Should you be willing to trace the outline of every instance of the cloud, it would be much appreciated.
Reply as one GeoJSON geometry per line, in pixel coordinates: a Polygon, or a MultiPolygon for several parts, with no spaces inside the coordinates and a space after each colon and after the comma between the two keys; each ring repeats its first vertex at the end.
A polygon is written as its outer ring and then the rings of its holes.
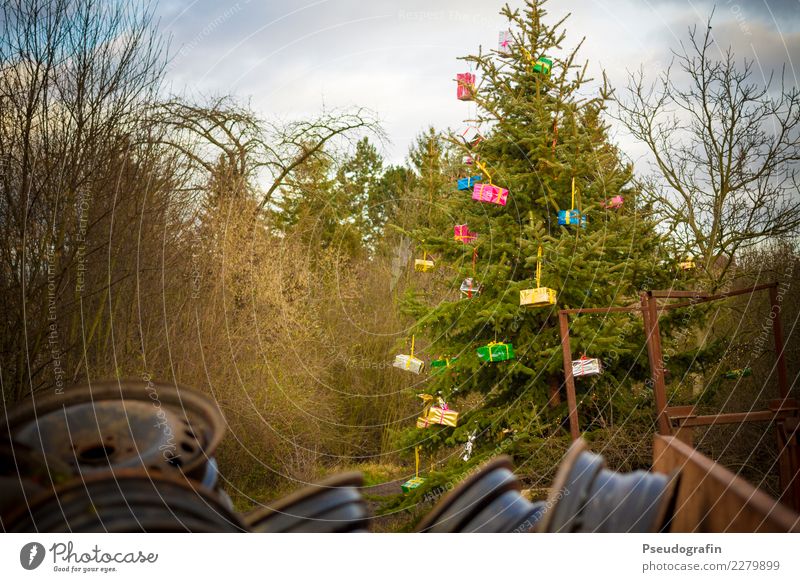
{"type": "Polygon", "coordinates": [[[682,8],[689,12],[701,11],[708,15],[715,8],[715,15],[725,18],[732,17],[738,20],[743,19],[750,19],[765,22],[780,22],[785,25],[793,23],[797,25],[800,20],[800,2],[796,0],[647,0],[650,5],[657,6],[667,5],[682,8]]]}
{"type": "MultiPolygon", "coordinates": [[[[250,101],[265,117],[290,117],[317,113],[321,107],[366,106],[378,112],[394,144],[386,153],[392,161],[401,162],[415,135],[431,123],[440,128],[457,127],[474,112],[469,104],[455,100],[455,74],[466,67],[457,59],[479,48],[494,48],[505,20],[498,14],[502,1],[472,0],[375,0],[369,3],[356,0],[304,0],[300,3],[279,0],[220,3],[209,0],[169,0],[156,6],[162,29],[173,36],[173,58],[168,75],[173,90],[235,94],[250,101]]],[[[712,3],[702,0],[553,0],[546,6],[553,20],[571,12],[567,25],[567,46],[573,46],[586,36],[581,54],[598,80],[603,68],[617,87],[625,83],[626,71],[643,65],[650,73],[663,69],[670,60],[670,50],[685,38],[688,25],[704,25],[712,3]]],[[[796,0],[732,2],[718,0],[713,32],[720,44],[732,44],[739,55],[757,59],[765,71],[787,62],[797,68],[800,63],[796,0]]],[[[637,147],[621,137],[626,151],[637,147]]]]}

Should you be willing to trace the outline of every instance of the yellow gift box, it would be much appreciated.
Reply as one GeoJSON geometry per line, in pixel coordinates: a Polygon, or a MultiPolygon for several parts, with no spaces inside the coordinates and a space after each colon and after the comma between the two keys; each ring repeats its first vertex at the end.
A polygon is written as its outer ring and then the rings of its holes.
{"type": "Polygon", "coordinates": [[[420,259],[416,259],[414,267],[415,271],[422,272],[426,272],[434,269],[434,261],[430,260],[420,259]]]}
{"type": "Polygon", "coordinates": [[[537,288],[521,290],[520,293],[520,305],[527,305],[535,307],[554,305],[556,302],[556,291],[553,289],[545,287],[537,287],[537,288]]]}
{"type": "Polygon", "coordinates": [[[436,424],[445,426],[456,427],[459,412],[438,406],[432,406],[423,412],[423,415],[417,419],[417,428],[425,428],[436,424]]]}

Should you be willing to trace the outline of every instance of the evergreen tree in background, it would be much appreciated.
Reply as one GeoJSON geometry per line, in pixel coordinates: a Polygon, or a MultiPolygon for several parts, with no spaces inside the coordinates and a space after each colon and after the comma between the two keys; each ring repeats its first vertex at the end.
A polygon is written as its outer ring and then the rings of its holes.
{"type": "MultiPolygon", "coordinates": [[[[412,231],[413,239],[438,255],[437,277],[445,273],[446,288],[433,292],[408,292],[403,309],[416,319],[415,332],[427,358],[458,357],[451,373],[430,376],[427,392],[440,393],[461,415],[458,428],[407,432],[410,441],[424,441],[429,445],[463,443],[473,431],[478,435],[476,447],[486,449],[514,434],[515,440],[561,434],[566,412],[558,394],[564,383],[557,311],[565,308],[618,306],[636,303],[640,289],[667,287],[675,271],[665,267],[658,258],[661,241],[653,222],[637,208],[637,193],[631,185],[632,170],[610,141],[602,114],[611,95],[604,83],[598,90],[582,66],[576,64],[577,50],[563,51],[563,21],[548,25],[542,1],[529,0],[523,10],[502,9],[515,40],[506,55],[493,50],[464,58],[477,75],[477,118],[466,123],[479,126],[486,139],[472,149],[454,135],[449,140],[481,163],[490,173],[494,184],[509,189],[507,206],[472,201],[470,192],[456,191],[455,176],[445,176],[449,183],[428,226],[412,231]],[[541,285],[557,291],[557,304],[549,307],[520,306],[520,290],[534,288],[538,247],[543,249],[541,285]],[[493,341],[513,343],[517,358],[506,362],[481,363],[475,349],[493,341]],[[577,187],[575,206],[589,218],[586,227],[557,225],[557,211],[570,209],[572,179],[577,187]],[[479,236],[474,245],[454,241],[452,225],[464,223],[479,236]],[[462,299],[458,289],[463,279],[473,277],[484,286],[482,294],[462,299]],[[538,57],[553,59],[550,75],[533,71],[538,57]],[[621,209],[606,209],[604,202],[621,195],[625,201],[621,209]]],[[[604,359],[608,368],[602,376],[577,380],[578,389],[608,394],[607,406],[617,404],[630,416],[648,398],[633,400],[629,388],[619,389],[620,381],[647,374],[640,316],[573,317],[571,333],[573,354],[604,359]]],[[[461,167],[461,177],[479,173],[474,165],[461,167]]],[[[429,274],[419,273],[420,289],[429,274]]],[[[653,421],[647,407],[647,422],[653,421]]]]}

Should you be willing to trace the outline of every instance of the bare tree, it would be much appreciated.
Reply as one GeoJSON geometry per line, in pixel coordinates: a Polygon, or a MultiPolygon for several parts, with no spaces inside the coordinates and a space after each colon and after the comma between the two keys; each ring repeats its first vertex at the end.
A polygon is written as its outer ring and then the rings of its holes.
{"type": "Polygon", "coordinates": [[[222,173],[226,184],[235,185],[237,195],[253,195],[257,200],[256,209],[260,211],[269,206],[276,193],[292,173],[315,156],[332,156],[336,150],[333,143],[338,140],[351,147],[366,132],[384,139],[384,135],[373,113],[363,108],[350,111],[324,112],[314,119],[285,122],[269,122],[262,119],[248,107],[242,106],[229,97],[208,99],[205,104],[195,104],[183,99],[173,99],[155,107],[151,120],[166,129],[161,142],[178,149],[193,166],[202,184],[206,185],[209,178],[222,173]],[[256,181],[265,176],[266,187],[257,192],[256,181]]]}
{"type": "Polygon", "coordinates": [[[674,54],[674,61],[656,82],[647,84],[643,71],[629,75],[626,99],[620,100],[618,117],[631,133],[649,148],[655,172],[641,182],[644,196],[681,247],[680,251],[700,256],[699,266],[714,288],[720,286],[729,274],[737,253],[773,237],[789,236],[797,232],[800,221],[800,198],[798,194],[798,161],[800,157],[800,91],[781,76],[778,84],[772,73],[761,83],[754,78],[754,62],[745,60],[739,65],[731,48],[714,55],[718,49],[709,26],[701,33],[695,27],[689,31],[689,42],[674,54]]]}
{"type": "MultiPolygon", "coordinates": [[[[135,214],[136,198],[143,191],[138,180],[153,170],[154,154],[149,146],[135,147],[140,108],[156,94],[163,69],[163,44],[152,27],[152,11],[133,2],[104,3],[100,0],[11,0],[0,3],[0,288],[3,294],[0,311],[4,331],[0,340],[3,400],[13,400],[46,384],[58,386],[72,379],[80,354],[92,353],[89,345],[102,334],[103,293],[131,274],[123,274],[133,261],[114,263],[119,270],[104,269],[86,270],[88,261],[106,255],[112,245],[109,224],[132,209],[135,214]]],[[[114,233],[115,238],[131,224],[124,220],[114,233]]],[[[154,187],[161,179],[150,173],[154,187]]]]}

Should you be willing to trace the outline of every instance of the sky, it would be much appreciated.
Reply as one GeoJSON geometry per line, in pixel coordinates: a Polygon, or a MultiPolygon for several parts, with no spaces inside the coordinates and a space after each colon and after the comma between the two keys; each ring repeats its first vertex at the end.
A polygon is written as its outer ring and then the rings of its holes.
{"type": "MultiPolygon", "coordinates": [[[[156,13],[161,30],[171,38],[172,57],[167,73],[168,91],[193,95],[233,94],[268,119],[290,119],[318,114],[321,110],[364,105],[377,113],[390,140],[382,150],[388,162],[402,163],[415,136],[430,124],[440,129],[463,127],[472,106],[455,98],[455,74],[468,69],[458,57],[497,46],[498,32],[507,28],[499,0],[371,0],[240,0],[232,3],[215,0],[164,0],[157,2],[156,13]]],[[[568,14],[566,47],[571,47],[585,37],[580,56],[597,79],[604,69],[620,96],[629,72],[641,68],[651,77],[664,69],[690,26],[704,27],[715,3],[704,0],[551,0],[545,5],[553,22],[568,14]]],[[[733,46],[737,56],[755,60],[757,73],[764,77],[786,65],[788,80],[796,85],[800,72],[800,0],[716,0],[712,31],[719,47],[733,46]]],[[[643,147],[615,125],[612,136],[630,158],[637,161],[645,155],[643,147]]],[[[512,7],[523,6],[522,0],[510,1],[512,7]]]]}

